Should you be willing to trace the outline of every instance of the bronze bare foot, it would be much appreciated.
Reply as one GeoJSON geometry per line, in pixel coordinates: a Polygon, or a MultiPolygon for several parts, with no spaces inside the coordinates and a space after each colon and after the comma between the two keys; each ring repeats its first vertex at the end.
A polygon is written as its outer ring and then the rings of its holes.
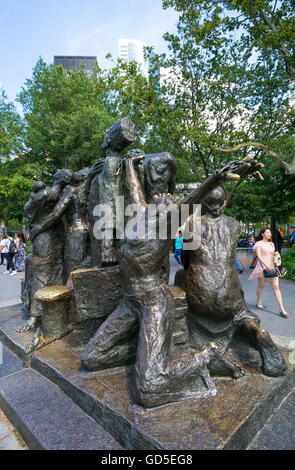
{"type": "Polygon", "coordinates": [[[245,372],[241,365],[237,363],[230,362],[229,360],[225,358],[223,354],[216,350],[215,353],[215,359],[210,366],[210,370],[212,373],[216,373],[216,375],[230,375],[233,379],[237,379],[244,376],[245,372]]]}
{"type": "Polygon", "coordinates": [[[30,317],[30,319],[26,322],[18,326],[15,330],[19,333],[23,333],[35,328],[37,323],[38,317],[30,317]]]}
{"type": "Polygon", "coordinates": [[[272,377],[278,377],[284,375],[287,368],[284,360],[281,353],[273,342],[270,336],[266,330],[260,329],[257,335],[257,346],[261,356],[262,362],[262,368],[265,375],[272,377]]]}
{"type": "Polygon", "coordinates": [[[260,328],[255,321],[244,320],[246,321],[241,322],[239,326],[243,334],[246,334],[252,343],[259,352],[261,357],[262,363],[262,369],[264,374],[271,377],[278,377],[284,375],[287,368],[283,357],[280,351],[274,343],[271,338],[267,330],[260,328]]]}
{"type": "Polygon", "coordinates": [[[34,336],[31,342],[26,346],[25,350],[25,354],[27,355],[31,353],[37,349],[41,342],[42,333],[38,330],[34,336]]]}
{"type": "Polygon", "coordinates": [[[31,342],[26,346],[25,351],[26,354],[29,354],[54,342],[62,338],[67,335],[73,331],[73,327],[70,323],[64,330],[59,333],[52,335],[46,336],[43,331],[41,327],[39,327],[33,338],[31,342]]]}

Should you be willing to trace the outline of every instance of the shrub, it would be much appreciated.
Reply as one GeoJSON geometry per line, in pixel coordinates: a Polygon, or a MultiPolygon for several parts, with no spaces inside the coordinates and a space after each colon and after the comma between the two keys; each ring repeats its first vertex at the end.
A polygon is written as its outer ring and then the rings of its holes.
{"type": "Polygon", "coordinates": [[[282,262],[288,271],[285,277],[283,278],[287,278],[292,280],[295,281],[295,245],[293,245],[287,252],[282,254],[282,262]]]}

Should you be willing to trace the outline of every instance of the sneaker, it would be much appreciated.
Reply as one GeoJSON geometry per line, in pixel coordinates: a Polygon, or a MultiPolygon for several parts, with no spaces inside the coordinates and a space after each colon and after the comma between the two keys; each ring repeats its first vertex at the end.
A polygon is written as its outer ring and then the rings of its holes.
{"type": "Polygon", "coordinates": [[[10,274],[10,272],[6,270],[6,271],[3,272],[3,274],[10,274]]]}
{"type": "Polygon", "coordinates": [[[15,271],[13,271],[9,274],[12,275],[16,275],[19,274],[15,271]]]}

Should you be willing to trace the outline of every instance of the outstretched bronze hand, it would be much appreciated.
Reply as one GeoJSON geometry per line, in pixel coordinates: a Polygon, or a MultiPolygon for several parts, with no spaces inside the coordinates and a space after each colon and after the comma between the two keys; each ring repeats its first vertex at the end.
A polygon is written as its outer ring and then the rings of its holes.
{"type": "Polygon", "coordinates": [[[105,161],[102,157],[95,162],[89,171],[88,176],[92,177],[99,173],[103,170],[105,161]]]}
{"type": "Polygon", "coordinates": [[[244,161],[233,161],[231,162],[221,169],[217,171],[216,175],[220,176],[220,180],[227,181],[235,180],[239,181],[243,179],[252,174],[259,174],[260,176],[259,170],[265,166],[261,163],[260,163],[253,159],[248,159],[244,161]]]}
{"type": "Polygon", "coordinates": [[[140,163],[145,157],[145,156],[144,152],[140,149],[133,149],[128,152],[127,153],[123,158],[130,160],[131,160],[135,163],[140,163]]]}

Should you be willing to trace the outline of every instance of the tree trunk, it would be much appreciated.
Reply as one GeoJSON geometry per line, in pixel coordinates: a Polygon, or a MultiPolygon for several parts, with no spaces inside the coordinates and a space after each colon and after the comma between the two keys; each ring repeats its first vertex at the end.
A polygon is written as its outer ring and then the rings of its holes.
{"type": "Polygon", "coordinates": [[[5,234],[7,234],[8,228],[8,221],[9,223],[8,216],[8,209],[6,206],[3,211],[3,215],[5,230],[5,234]]]}

